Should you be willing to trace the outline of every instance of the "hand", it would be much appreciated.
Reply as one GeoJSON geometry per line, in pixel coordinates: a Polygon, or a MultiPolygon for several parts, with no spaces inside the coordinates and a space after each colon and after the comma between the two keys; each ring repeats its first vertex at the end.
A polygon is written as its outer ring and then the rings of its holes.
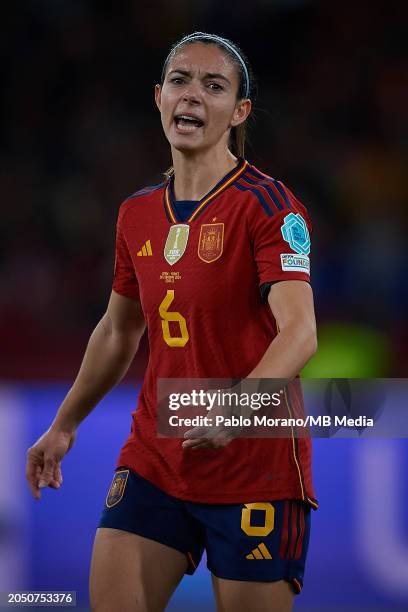
{"type": "Polygon", "coordinates": [[[194,450],[206,448],[222,448],[226,446],[235,438],[241,434],[243,427],[239,425],[234,426],[225,424],[224,422],[219,425],[215,425],[216,416],[222,416],[226,419],[239,415],[240,411],[235,407],[222,407],[217,406],[208,412],[208,418],[212,419],[212,425],[206,426],[199,426],[185,432],[184,437],[185,439],[182,444],[182,449],[190,449],[194,450]]]}
{"type": "Polygon", "coordinates": [[[27,452],[26,473],[27,480],[32,493],[35,499],[39,500],[41,496],[40,489],[46,487],[58,489],[62,484],[61,460],[72,447],[75,441],[76,431],[70,432],[63,431],[51,428],[43,434],[27,452]]]}

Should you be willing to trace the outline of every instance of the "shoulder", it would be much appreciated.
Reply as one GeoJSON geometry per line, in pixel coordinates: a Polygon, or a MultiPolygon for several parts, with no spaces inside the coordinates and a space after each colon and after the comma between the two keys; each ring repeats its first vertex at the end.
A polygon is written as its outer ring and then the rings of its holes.
{"type": "Polygon", "coordinates": [[[124,203],[132,201],[138,199],[142,198],[144,196],[148,196],[162,189],[166,186],[167,182],[168,181],[164,180],[157,184],[143,187],[127,197],[124,202],[124,203]]]}
{"type": "Polygon", "coordinates": [[[283,182],[261,171],[252,164],[248,164],[247,169],[235,184],[236,188],[243,193],[248,194],[248,199],[251,204],[248,212],[253,215],[264,217],[282,218],[291,213],[300,214],[305,217],[306,221],[310,224],[310,218],[307,210],[305,206],[283,182]]]}
{"type": "Polygon", "coordinates": [[[167,183],[166,179],[160,183],[143,187],[125,198],[120,205],[119,214],[119,220],[122,220],[128,211],[136,208],[140,205],[146,204],[150,204],[154,199],[159,198],[160,200],[167,183]]]}

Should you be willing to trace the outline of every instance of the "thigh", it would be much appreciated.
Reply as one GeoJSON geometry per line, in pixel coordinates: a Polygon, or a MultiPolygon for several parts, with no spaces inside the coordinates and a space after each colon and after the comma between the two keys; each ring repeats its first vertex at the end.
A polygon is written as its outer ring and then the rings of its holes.
{"type": "Polygon", "coordinates": [[[204,548],[204,531],[200,525],[187,511],[183,502],[166,493],[128,468],[119,468],[115,474],[106,499],[99,525],[100,528],[120,530],[124,532],[128,532],[159,543],[183,553],[187,561],[186,573],[193,574],[200,561],[204,548]]]}
{"type": "Polygon", "coordinates": [[[96,534],[91,565],[90,580],[90,595],[91,611],[96,612],[163,612],[172,594],[186,571],[187,560],[184,554],[170,547],[129,532],[122,531],[117,529],[99,528],[96,534]]]}
{"type": "Polygon", "coordinates": [[[283,580],[272,582],[259,582],[222,579],[212,575],[213,589],[217,607],[217,612],[234,612],[238,610],[241,612],[291,612],[293,607],[293,602],[295,594],[289,583],[283,580]]]}

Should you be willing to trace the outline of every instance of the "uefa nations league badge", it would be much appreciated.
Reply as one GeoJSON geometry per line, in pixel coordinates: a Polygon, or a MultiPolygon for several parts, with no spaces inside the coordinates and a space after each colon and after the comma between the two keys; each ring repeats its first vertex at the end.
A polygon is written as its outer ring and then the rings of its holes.
{"type": "Polygon", "coordinates": [[[164,249],[164,256],[169,265],[172,265],[178,261],[183,255],[186,249],[188,241],[190,227],[186,224],[171,225],[164,249]]]}

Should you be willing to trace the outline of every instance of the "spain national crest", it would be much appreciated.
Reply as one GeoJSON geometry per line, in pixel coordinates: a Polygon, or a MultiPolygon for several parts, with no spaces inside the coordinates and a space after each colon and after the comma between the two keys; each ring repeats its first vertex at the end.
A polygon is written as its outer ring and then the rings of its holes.
{"type": "Polygon", "coordinates": [[[109,509],[114,506],[121,501],[124,493],[127,481],[129,474],[129,470],[128,469],[124,470],[120,470],[115,473],[114,477],[107,496],[106,501],[106,505],[109,509]]]}
{"type": "Polygon", "coordinates": [[[198,255],[203,262],[212,263],[221,257],[223,250],[224,228],[224,223],[214,223],[210,224],[203,224],[201,227],[198,248],[198,255]]]}

